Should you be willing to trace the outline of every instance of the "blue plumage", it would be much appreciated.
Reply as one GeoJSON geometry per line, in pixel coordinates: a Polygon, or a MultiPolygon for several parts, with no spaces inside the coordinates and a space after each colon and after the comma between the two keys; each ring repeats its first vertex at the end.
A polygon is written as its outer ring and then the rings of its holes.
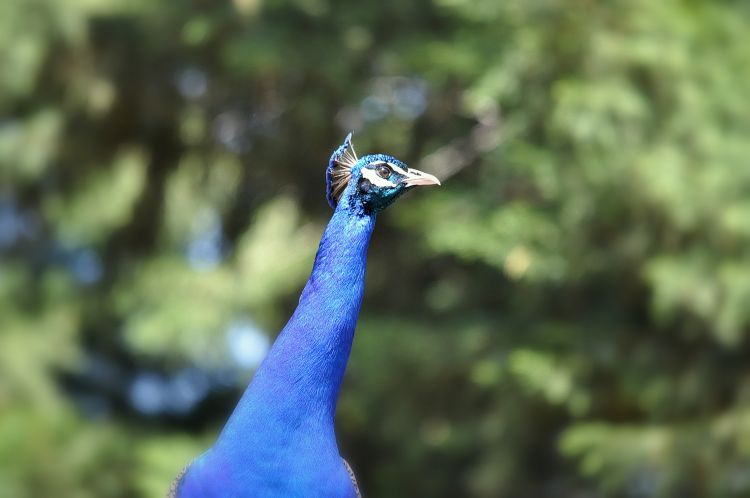
{"type": "Polygon", "coordinates": [[[302,293],[298,307],[278,337],[214,445],[191,464],[175,488],[177,498],[278,498],[282,497],[329,498],[355,498],[359,494],[349,469],[339,454],[334,431],[334,417],[338,395],[351,348],[363,294],[367,250],[377,214],[405,191],[416,185],[440,184],[435,177],[407,167],[404,163],[384,154],[357,158],[351,147],[351,134],[332,156],[326,172],[327,199],[335,210],[321,240],[311,275],[302,293]]]}

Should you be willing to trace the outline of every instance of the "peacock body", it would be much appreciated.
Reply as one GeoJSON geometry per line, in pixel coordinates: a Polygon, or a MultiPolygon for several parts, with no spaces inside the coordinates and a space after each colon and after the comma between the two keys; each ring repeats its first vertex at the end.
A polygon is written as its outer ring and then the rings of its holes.
{"type": "Polygon", "coordinates": [[[353,473],[339,453],[334,430],[334,415],[340,387],[350,352],[363,295],[367,250],[377,214],[406,191],[418,185],[439,185],[437,178],[409,167],[391,156],[379,154],[357,158],[351,145],[351,133],[331,157],[326,173],[327,198],[334,212],[321,240],[311,275],[302,292],[298,306],[270,350],[213,446],[195,460],[175,483],[172,494],[178,498],[354,498],[360,496],[353,473]]]}

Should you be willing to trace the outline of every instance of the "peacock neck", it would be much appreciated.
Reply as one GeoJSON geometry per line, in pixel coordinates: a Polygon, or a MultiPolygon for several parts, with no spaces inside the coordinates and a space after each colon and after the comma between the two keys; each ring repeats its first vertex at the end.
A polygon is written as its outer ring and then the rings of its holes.
{"type": "Polygon", "coordinates": [[[319,246],[311,275],[301,295],[299,303],[291,318],[278,337],[264,362],[259,368],[217,442],[217,447],[223,444],[236,445],[239,439],[245,448],[275,447],[278,455],[278,447],[294,441],[300,431],[325,439],[334,445],[333,422],[338,395],[353,341],[355,327],[363,296],[367,249],[374,226],[375,216],[355,211],[344,205],[339,205],[326,228],[319,246]]]}

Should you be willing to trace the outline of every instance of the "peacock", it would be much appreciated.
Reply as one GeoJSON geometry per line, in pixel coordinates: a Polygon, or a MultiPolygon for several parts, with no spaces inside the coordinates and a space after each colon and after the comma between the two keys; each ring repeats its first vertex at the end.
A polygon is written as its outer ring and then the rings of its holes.
{"type": "Polygon", "coordinates": [[[326,197],[334,212],[323,234],[309,279],[302,292],[296,310],[274,343],[213,446],[192,462],[174,482],[169,496],[180,498],[354,498],[360,496],[354,473],[339,453],[334,428],[334,417],[339,391],[352,345],[364,289],[367,250],[377,215],[408,190],[421,185],[441,185],[437,177],[412,168],[387,154],[374,154],[358,158],[352,145],[350,133],[330,158],[326,172],[326,197]]]}

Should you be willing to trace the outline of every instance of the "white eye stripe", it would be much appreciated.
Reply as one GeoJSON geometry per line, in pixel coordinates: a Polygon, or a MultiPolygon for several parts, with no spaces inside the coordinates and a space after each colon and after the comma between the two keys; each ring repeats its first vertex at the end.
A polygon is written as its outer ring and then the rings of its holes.
{"type": "Polygon", "coordinates": [[[387,165],[390,167],[398,173],[402,175],[409,175],[408,170],[403,168],[395,163],[391,163],[386,161],[377,161],[369,164],[376,166],[379,165],[387,165]]]}
{"type": "Polygon", "coordinates": [[[393,163],[387,163],[392,169],[399,173],[403,175],[407,175],[409,174],[407,170],[393,163]]]}
{"type": "Polygon", "coordinates": [[[362,168],[362,176],[368,180],[373,184],[377,186],[384,187],[395,187],[396,184],[387,179],[382,178],[377,175],[376,171],[366,168],[362,168]]]}

